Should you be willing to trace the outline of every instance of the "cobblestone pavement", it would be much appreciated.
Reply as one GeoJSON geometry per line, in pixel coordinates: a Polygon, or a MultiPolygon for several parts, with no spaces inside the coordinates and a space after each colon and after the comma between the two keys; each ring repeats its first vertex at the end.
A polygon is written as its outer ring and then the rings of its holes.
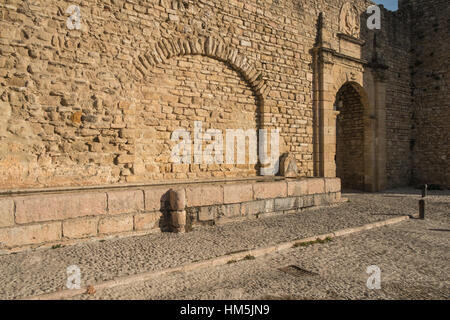
{"type": "MultiPolygon", "coordinates": [[[[412,220],[396,225],[333,240],[328,243],[296,248],[255,260],[241,261],[224,266],[176,274],[145,282],[100,291],[93,295],[83,295],[74,298],[87,299],[163,299],[282,298],[304,299],[337,298],[449,298],[450,192],[436,192],[428,201],[428,213],[426,221],[412,220]],[[365,284],[367,279],[366,268],[371,265],[378,265],[382,271],[382,290],[368,291],[365,284]],[[312,275],[286,273],[278,269],[289,265],[294,265],[318,274],[312,275]]],[[[66,268],[70,265],[78,265],[82,272],[83,285],[111,279],[115,277],[182,265],[192,262],[223,255],[235,251],[260,247],[387,219],[396,216],[417,213],[418,190],[402,189],[382,194],[348,194],[350,202],[337,206],[304,211],[297,214],[274,216],[247,222],[232,223],[221,226],[202,228],[186,235],[168,234],[151,235],[83,244],[67,247],[4,256],[0,256],[0,298],[9,299],[50,292],[64,288],[67,279],[66,268]]]]}

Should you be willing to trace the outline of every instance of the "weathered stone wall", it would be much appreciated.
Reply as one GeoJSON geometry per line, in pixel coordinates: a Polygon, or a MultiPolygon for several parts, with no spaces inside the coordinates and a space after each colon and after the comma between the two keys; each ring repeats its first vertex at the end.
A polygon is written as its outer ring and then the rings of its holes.
{"type": "Polygon", "coordinates": [[[392,12],[383,8],[382,12],[381,30],[371,30],[363,29],[363,38],[367,40],[363,53],[364,58],[371,64],[375,65],[375,77],[386,83],[386,118],[377,120],[386,122],[386,165],[387,187],[394,187],[407,185],[411,182],[412,174],[412,151],[411,147],[412,133],[412,122],[413,106],[410,85],[411,80],[410,67],[411,58],[410,25],[409,13],[403,10],[392,12]]]}
{"type": "MultiPolygon", "coordinates": [[[[314,74],[312,49],[317,42],[319,15],[323,13],[328,46],[344,54],[357,55],[356,45],[340,48],[340,12],[345,0],[267,0],[231,1],[157,0],[37,1],[5,0],[0,5],[0,141],[0,189],[145,183],[171,179],[197,179],[213,177],[244,177],[257,175],[257,168],[253,165],[174,165],[168,161],[171,146],[170,133],[179,127],[192,130],[194,120],[204,121],[204,128],[279,128],[281,132],[281,152],[293,152],[302,176],[314,176],[313,101],[314,74]],[[69,16],[65,11],[73,3],[81,8],[81,30],[68,30],[66,23],[69,16]]],[[[447,1],[416,1],[403,1],[401,10],[394,13],[383,10],[382,31],[366,31],[364,13],[371,1],[350,1],[361,13],[361,37],[365,42],[362,58],[389,66],[383,74],[386,84],[386,170],[388,186],[404,185],[416,180],[440,183],[448,183],[448,137],[435,134],[448,132],[448,93],[446,79],[448,75],[448,54],[445,45],[448,36],[447,1]],[[428,33],[424,37],[413,36],[416,27],[428,33]],[[411,91],[411,75],[414,86],[428,92],[411,91]],[[422,11],[427,22],[417,27],[422,11]]]]}
{"type": "Polygon", "coordinates": [[[450,187],[450,51],[450,6],[448,1],[442,0],[431,0],[429,1],[403,1],[404,10],[411,12],[411,27],[412,57],[410,70],[412,76],[411,89],[414,101],[414,136],[413,145],[414,151],[413,164],[414,174],[413,172],[414,183],[424,183],[440,185],[442,187],[450,187]]]}
{"type": "MultiPolygon", "coordinates": [[[[7,1],[1,8],[1,93],[2,122],[0,162],[1,173],[0,187],[5,189],[36,187],[110,184],[128,182],[146,182],[150,179],[197,177],[212,175],[246,176],[254,173],[254,168],[223,169],[213,168],[209,174],[200,174],[195,166],[179,169],[167,163],[167,150],[159,150],[163,145],[156,146],[163,138],[167,147],[169,131],[179,125],[191,125],[196,117],[209,120],[205,127],[213,127],[223,110],[240,110],[251,118],[245,127],[277,127],[281,129],[282,150],[295,153],[302,176],[312,176],[312,117],[311,100],[312,78],[310,47],[314,44],[316,17],[326,2],[270,1],[119,1],[7,1]],[[68,30],[65,23],[69,15],[64,13],[71,3],[81,6],[82,30],[68,30]],[[185,88],[196,86],[197,100],[188,91],[176,92],[179,81],[184,81],[185,88]],[[160,106],[151,97],[164,91],[161,81],[173,81],[167,92],[159,97],[160,106]],[[211,36],[224,44],[208,53],[208,40],[211,36]],[[209,94],[221,91],[225,94],[213,100],[209,94]],[[162,108],[158,117],[152,117],[152,108],[162,108]],[[187,49],[184,42],[177,49],[178,39],[189,40],[187,49]],[[186,73],[188,67],[182,63],[192,63],[192,68],[186,73]],[[220,108],[211,116],[212,110],[221,104],[220,108]]],[[[243,119],[234,113],[224,120],[243,119]]]]}

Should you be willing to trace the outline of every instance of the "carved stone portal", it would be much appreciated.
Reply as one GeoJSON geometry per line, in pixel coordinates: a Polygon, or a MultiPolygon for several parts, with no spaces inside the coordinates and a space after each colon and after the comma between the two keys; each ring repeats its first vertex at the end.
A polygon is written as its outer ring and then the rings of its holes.
{"type": "Polygon", "coordinates": [[[348,2],[346,2],[342,7],[340,15],[340,30],[341,32],[356,38],[359,38],[360,28],[360,21],[358,9],[355,6],[348,2]]]}

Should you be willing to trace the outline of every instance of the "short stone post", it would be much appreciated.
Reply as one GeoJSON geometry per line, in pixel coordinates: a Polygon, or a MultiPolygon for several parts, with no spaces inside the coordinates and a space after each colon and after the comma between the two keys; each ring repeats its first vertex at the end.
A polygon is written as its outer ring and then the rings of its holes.
{"type": "Polygon", "coordinates": [[[185,211],[186,204],[186,200],[185,189],[181,188],[179,189],[172,189],[169,191],[170,213],[171,231],[178,233],[184,233],[186,230],[186,209],[185,211]]]}

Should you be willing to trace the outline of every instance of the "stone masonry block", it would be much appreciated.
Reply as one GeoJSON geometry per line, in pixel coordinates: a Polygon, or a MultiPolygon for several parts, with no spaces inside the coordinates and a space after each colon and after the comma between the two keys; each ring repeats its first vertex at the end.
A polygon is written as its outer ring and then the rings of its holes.
{"type": "Polygon", "coordinates": [[[269,213],[274,211],[274,200],[272,199],[268,199],[270,200],[266,200],[254,201],[241,204],[241,215],[245,216],[265,213],[269,213]]]}
{"type": "Polygon", "coordinates": [[[74,239],[75,238],[82,238],[89,237],[97,235],[98,217],[89,217],[87,218],[71,219],[63,222],[63,237],[74,239]]]}
{"type": "Polygon", "coordinates": [[[328,199],[327,194],[314,194],[313,196],[314,206],[320,206],[328,204],[328,199]]]}
{"type": "Polygon", "coordinates": [[[239,204],[230,204],[228,205],[224,205],[222,209],[222,213],[223,212],[225,217],[227,218],[238,217],[241,215],[241,210],[240,212],[241,205],[239,204]]]}
{"type": "Polygon", "coordinates": [[[200,186],[188,187],[186,190],[187,207],[207,206],[212,205],[223,204],[223,191],[222,186],[214,185],[198,185],[200,186]]]}
{"type": "Polygon", "coordinates": [[[215,220],[215,218],[219,216],[219,214],[220,208],[217,206],[206,206],[208,207],[203,207],[199,208],[198,215],[198,221],[204,222],[207,221],[211,221],[215,220]]]}
{"type": "Polygon", "coordinates": [[[325,193],[325,182],[323,178],[312,178],[307,180],[308,182],[308,195],[317,194],[325,193]]]}
{"type": "Polygon", "coordinates": [[[179,189],[172,189],[169,191],[170,207],[171,210],[176,211],[184,210],[186,207],[186,194],[185,189],[181,188],[177,188],[179,189]]]}
{"type": "Polygon", "coordinates": [[[253,188],[251,184],[231,184],[229,185],[224,185],[224,203],[226,204],[239,203],[251,201],[253,200],[253,188]]]}
{"type": "Polygon", "coordinates": [[[296,199],[294,198],[281,198],[279,199],[275,199],[274,202],[274,211],[281,211],[290,210],[295,208],[296,199]]]}
{"type": "Polygon", "coordinates": [[[314,206],[314,197],[313,195],[310,195],[302,197],[303,199],[303,206],[301,207],[306,208],[314,206]]]}
{"type": "Polygon", "coordinates": [[[253,184],[254,196],[255,200],[264,199],[268,199],[286,197],[287,195],[287,185],[285,181],[278,181],[276,182],[261,182],[253,184]]]}
{"type": "Polygon", "coordinates": [[[16,223],[20,224],[25,223],[58,220],[63,220],[77,217],[99,215],[106,214],[107,202],[106,193],[82,193],[78,194],[44,195],[15,198],[16,212],[16,223]]]}
{"type": "Polygon", "coordinates": [[[0,228],[14,225],[14,201],[11,199],[6,198],[8,199],[0,199],[0,228]]]}
{"type": "Polygon", "coordinates": [[[134,190],[130,191],[114,191],[108,192],[108,210],[109,214],[118,214],[133,213],[141,211],[144,209],[144,195],[142,190],[134,190]]]}
{"type": "Polygon", "coordinates": [[[124,232],[131,231],[133,230],[133,215],[122,215],[120,216],[114,216],[102,218],[99,222],[98,230],[100,234],[108,234],[124,232]]]}
{"type": "Polygon", "coordinates": [[[60,240],[62,233],[61,222],[52,222],[48,223],[44,223],[40,224],[0,229],[0,243],[8,247],[12,247],[25,245],[36,244],[60,240]]]}
{"type": "Polygon", "coordinates": [[[145,211],[151,211],[164,210],[168,208],[169,200],[169,193],[170,187],[164,187],[154,187],[148,188],[144,190],[145,198],[145,211]]]}
{"type": "Polygon", "coordinates": [[[326,178],[325,181],[325,192],[327,193],[331,193],[340,192],[341,190],[341,179],[339,178],[326,178]]]}
{"type": "Polygon", "coordinates": [[[300,196],[307,195],[308,193],[308,182],[307,178],[302,180],[289,181],[287,182],[288,186],[288,195],[289,197],[296,196],[300,196]]]}
{"type": "Polygon", "coordinates": [[[139,231],[146,230],[156,229],[159,228],[159,223],[162,217],[162,214],[158,212],[151,212],[153,213],[136,214],[134,217],[134,222],[135,230],[139,231]]]}

